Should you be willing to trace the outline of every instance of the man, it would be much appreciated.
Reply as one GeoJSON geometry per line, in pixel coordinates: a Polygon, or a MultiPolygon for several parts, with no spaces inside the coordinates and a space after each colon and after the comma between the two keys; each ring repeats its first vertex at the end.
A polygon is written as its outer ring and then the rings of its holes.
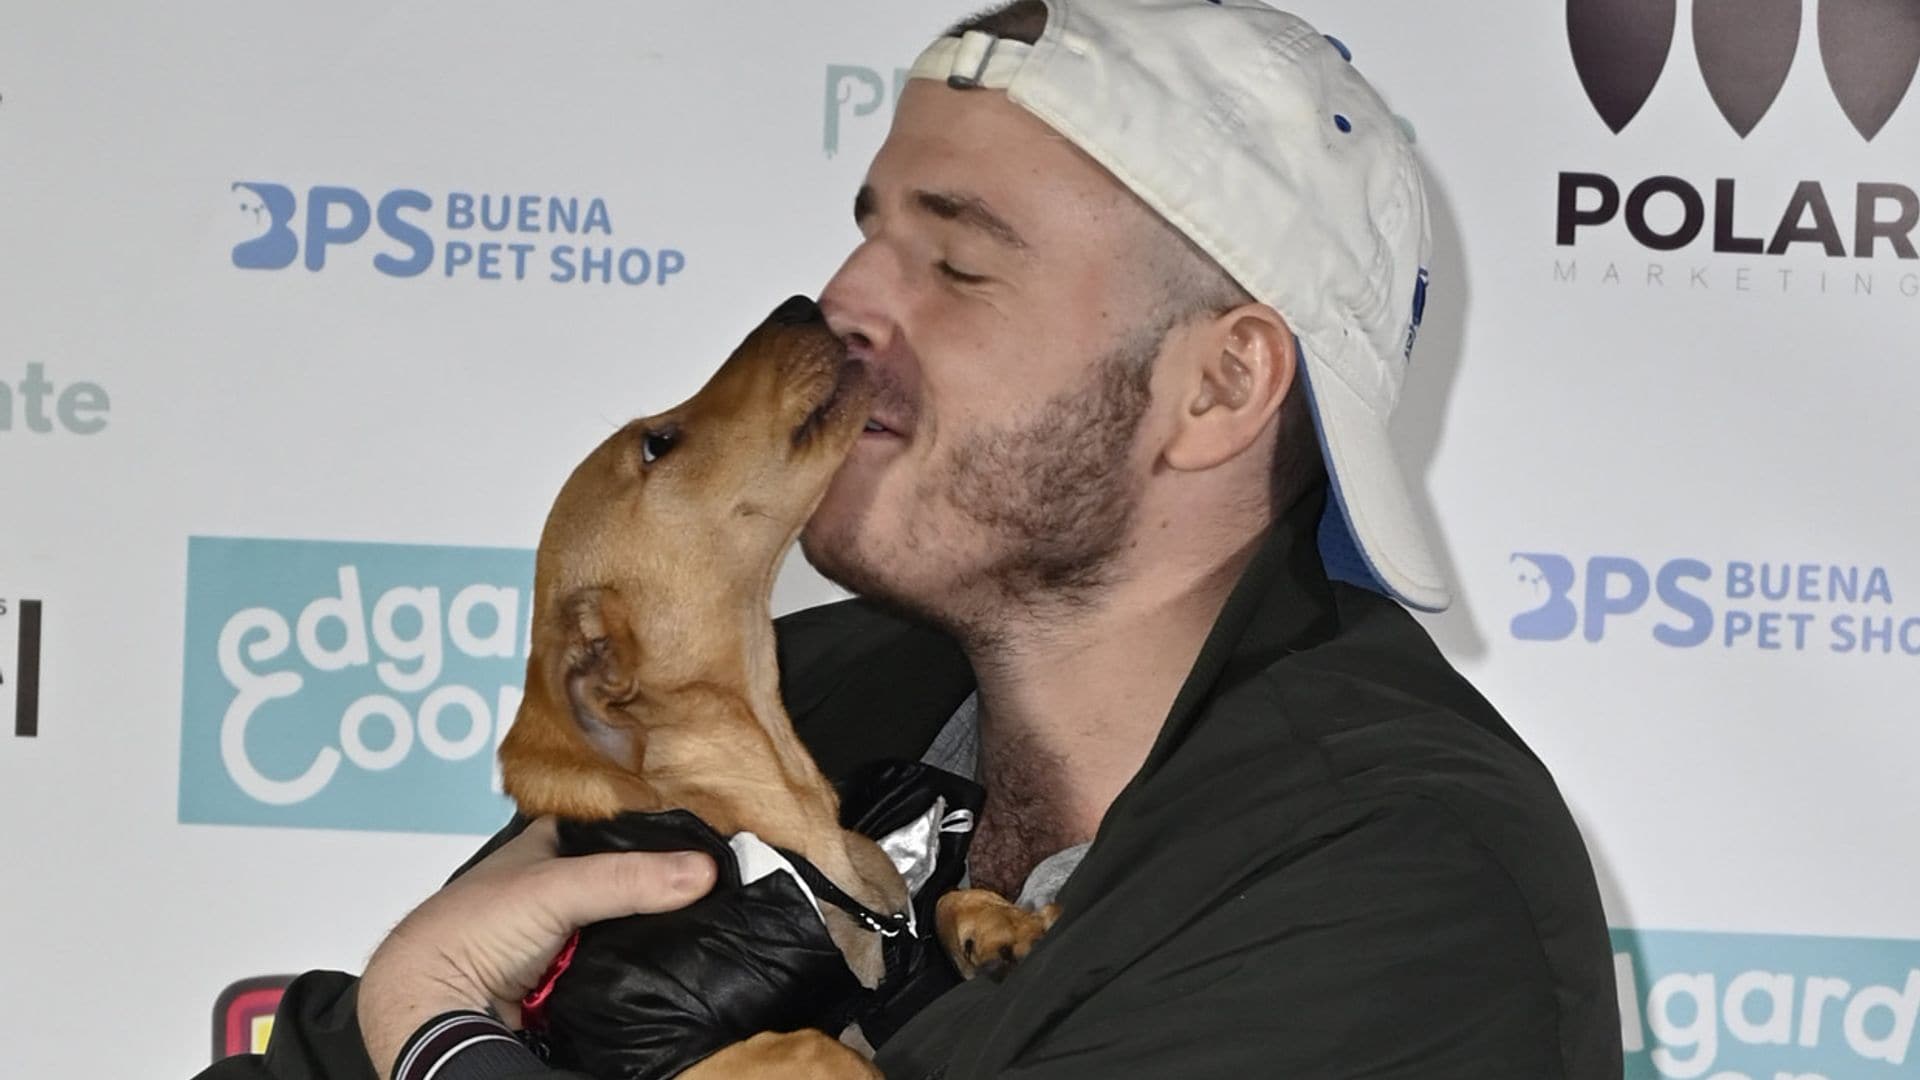
{"type": "MultiPolygon", "coordinates": [[[[974,884],[1063,904],[1064,918],[1005,981],[975,980],[935,1001],[879,1050],[888,1076],[1618,1078],[1622,1067],[1610,951],[1588,856],[1548,774],[1395,602],[1436,609],[1448,600],[1385,435],[1426,291],[1426,202],[1409,146],[1392,115],[1329,39],[1250,0],[1024,0],[962,25],[923,55],[854,206],[863,241],[822,293],[821,308],[881,389],[870,425],[802,538],[813,564],[869,600],[799,614],[781,624],[785,695],[798,727],[831,777],[874,757],[922,757],[976,776],[988,790],[969,861],[974,884]]],[[[411,915],[376,954],[357,990],[345,976],[308,976],[283,1006],[266,1066],[273,1075],[438,1075],[444,1080],[548,1075],[502,1024],[571,930],[600,918],[677,906],[704,892],[714,871],[700,856],[555,858],[544,822],[519,832],[411,915]]]]}

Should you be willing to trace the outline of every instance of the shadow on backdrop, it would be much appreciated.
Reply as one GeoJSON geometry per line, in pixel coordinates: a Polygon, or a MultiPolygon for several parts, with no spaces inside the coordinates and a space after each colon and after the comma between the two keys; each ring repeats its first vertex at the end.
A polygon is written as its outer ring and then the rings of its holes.
{"type": "Polygon", "coordinates": [[[1448,417],[1448,401],[1465,348],[1465,323],[1471,297],[1471,282],[1466,261],[1466,249],[1448,193],[1435,171],[1422,162],[1426,177],[1433,245],[1430,294],[1392,428],[1394,446],[1406,471],[1415,508],[1435,549],[1436,561],[1455,592],[1452,606],[1443,614],[1422,616],[1420,620],[1450,659],[1474,659],[1486,654],[1486,642],[1473,615],[1472,598],[1465,593],[1448,537],[1441,528],[1428,487],[1434,456],[1441,442],[1448,417]]]}

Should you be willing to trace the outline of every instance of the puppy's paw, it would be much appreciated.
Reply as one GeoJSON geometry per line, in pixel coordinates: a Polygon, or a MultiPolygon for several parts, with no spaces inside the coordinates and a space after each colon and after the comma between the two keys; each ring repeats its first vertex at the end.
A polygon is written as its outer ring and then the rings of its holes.
{"type": "Polygon", "coordinates": [[[936,907],[937,932],[944,949],[962,976],[969,979],[981,974],[996,980],[1003,978],[1019,960],[1023,960],[1059,917],[1059,905],[1050,903],[1037,912],[1028,912],[989,890],[971,889],[954,891],[942,897],[936,907]]]}

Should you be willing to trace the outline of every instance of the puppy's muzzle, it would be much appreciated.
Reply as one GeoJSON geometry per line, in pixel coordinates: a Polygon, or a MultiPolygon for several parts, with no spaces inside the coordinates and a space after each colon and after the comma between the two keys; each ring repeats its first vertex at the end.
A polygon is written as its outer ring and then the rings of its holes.
{"type": "Polygon", "coordinates": [[[770,314],[769,321],[774,325],[794,326],[825,322],[824,312],[813,299],[802,295],[795,295],[785,301],[770,314]]]}

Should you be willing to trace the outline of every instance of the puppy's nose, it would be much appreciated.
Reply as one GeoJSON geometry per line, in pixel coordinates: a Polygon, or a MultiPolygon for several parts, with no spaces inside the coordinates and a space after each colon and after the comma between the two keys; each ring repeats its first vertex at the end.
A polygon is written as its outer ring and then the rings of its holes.
{"type": "Polygon", "coordinates": [[[791,297],[774,310],[770,317],[770,321],[779,325],[800,325],[825,321],[824,315],[817,303],[811,298],[801,295],[796,295],[791,297]]]}

